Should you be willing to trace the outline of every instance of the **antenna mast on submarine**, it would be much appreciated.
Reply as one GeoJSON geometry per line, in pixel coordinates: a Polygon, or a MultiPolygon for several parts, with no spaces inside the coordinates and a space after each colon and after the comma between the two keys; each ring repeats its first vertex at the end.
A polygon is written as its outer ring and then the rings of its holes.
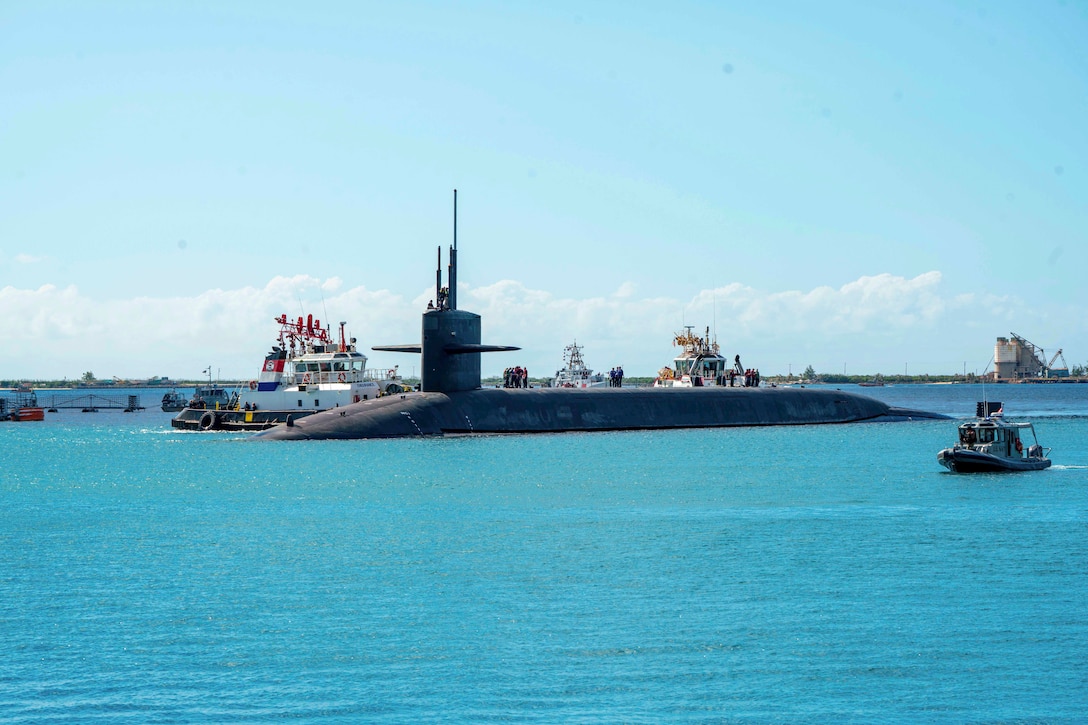
{"type": "Polygon", "coordinates": [[[457,310],[457,203],[457,190],[454,188],[453,221],[453,243],[450,249],[448,278],[449,294],[449,309],[453,310],[457,310]]]}
{"type": "Polygon", "coordinates": [[[454,188],[453,242],[449,252],[449,262],[447,276],[447,287],[443,289],[441,273],[441,246],[438,247],[437,254],[436,281],[436,294],[437,310],[456,310],[457,246],[457,190],[454,188]]]}

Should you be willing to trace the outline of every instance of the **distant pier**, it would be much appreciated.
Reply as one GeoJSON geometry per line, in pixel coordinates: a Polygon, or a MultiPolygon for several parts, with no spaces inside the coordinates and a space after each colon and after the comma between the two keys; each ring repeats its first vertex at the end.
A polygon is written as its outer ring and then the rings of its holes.
{"type": "Polygon", "coordinates": [[[139,396],[129,394],[109,395],[87,394],[74,396],[61,394],[45,395],[38,394],[39,404],[50,412],[57,412],[64,409],[86,412],[96,412],[100,410],[122,410],[127,413],[146,409],[141,404],[139,396]]]}

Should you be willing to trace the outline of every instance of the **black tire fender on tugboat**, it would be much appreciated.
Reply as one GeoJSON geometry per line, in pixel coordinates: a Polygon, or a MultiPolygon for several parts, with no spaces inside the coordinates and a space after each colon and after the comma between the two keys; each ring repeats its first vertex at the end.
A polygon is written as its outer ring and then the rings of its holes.
{"type": "Polygon", "coordinates": [[[214,413],[209,411],[204,413],[199,420],[199,429],[203,431],[212,430],[216,428],[218,423],[217,417],[214,413]]]}

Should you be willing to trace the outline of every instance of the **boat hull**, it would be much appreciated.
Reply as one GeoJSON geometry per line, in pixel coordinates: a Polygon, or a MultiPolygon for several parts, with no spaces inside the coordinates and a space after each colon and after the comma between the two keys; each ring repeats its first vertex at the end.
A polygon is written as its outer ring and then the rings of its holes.
{"type": "Polygon", "coordinates": [[[940,451],[937,455],[938,462],[950,471],[957,473],[988,473],[1030,471],[1042,470],[1051,466],[1051,460],[1044,457],[1006,458],[988,453],[958,448],[950,448],[940,451]]]}
{"type": "Polygon", "coordinates": [[[23,407],[15,410],[11,415],[11,420],[19,422],[44,421],[45,413],[44,408],[38,407],[23,407]]]}
{"type": "Polygon", "coordinates": [[[819,424],[943,417],[920,412],[895,409],[876,399],[835,390],[732,388],[605,388],[589,389],[508,389],[487,388],[470,391],[406,393],[362,402],[318,414],[257,434],[260,439],[350,439],[506,433],[552,433],[556,432],[819,424]]]}
{"type": "Polygon", "coordinates": [[[171,426],[177,429],[195,431],[260,431],[314,414],[321,411],[310,409],[275,410],[248,411],[244,410],[211,410],[200,408],[185,408],[178,415],[171,419],[171,426]]]}

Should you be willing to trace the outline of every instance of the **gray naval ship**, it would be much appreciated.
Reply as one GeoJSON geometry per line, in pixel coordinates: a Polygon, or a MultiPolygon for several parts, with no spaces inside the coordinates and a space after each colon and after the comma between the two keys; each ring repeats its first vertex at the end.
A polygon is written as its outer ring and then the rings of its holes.
{"type": "Polygon", "coordinates": [[[482,353],[514,351],[519,347],[481,344],[481,316],[457,308],[456,195],[454,191],[454,243],[449,247],[447,286],[442,285],[441,246],[436,273],[436,304],[430,304],[422,317],[422,340],[417,344],[374,346],[374,350],[421,354],[421,390],[390,395],[316,413],[254,435],[260,440],[352,439],[510,433],[542,433],[714,427],[828,424],[871,421],[887,422],[947,416],[893,407],[867,396],[831,389],[795,388],[688,387],[624,388],[603,387],[580,389],[548,388],[482,388],[481,383],[481,357],[482,353]]]}

